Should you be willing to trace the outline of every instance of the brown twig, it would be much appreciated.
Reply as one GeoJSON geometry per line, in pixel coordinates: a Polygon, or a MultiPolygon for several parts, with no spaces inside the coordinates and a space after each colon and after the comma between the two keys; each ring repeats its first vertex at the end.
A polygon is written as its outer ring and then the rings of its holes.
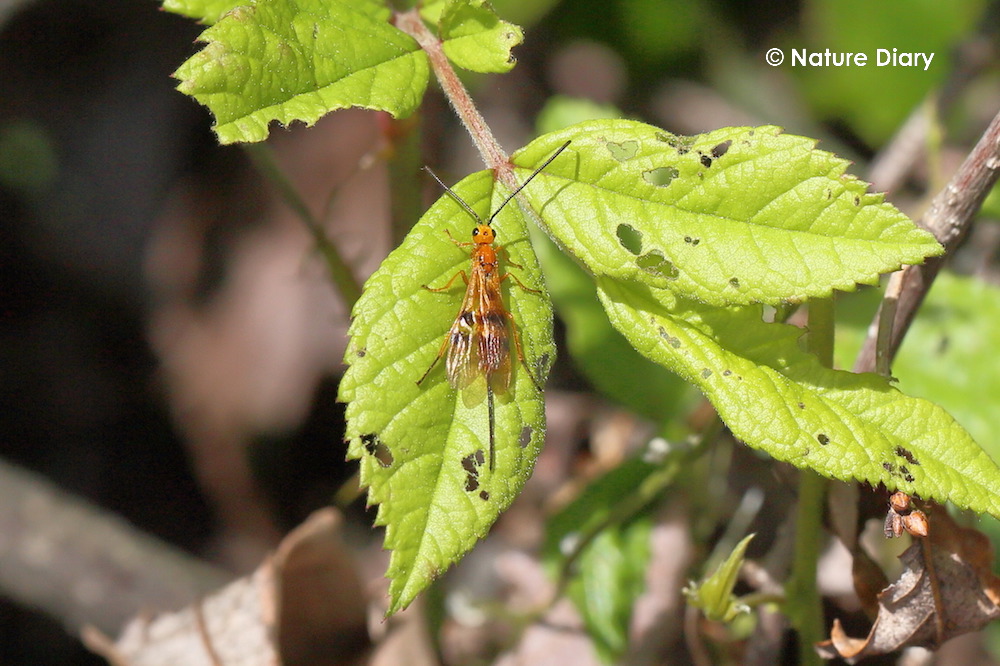
{"type": "MultiPolygon", "coordinates": [[[[945,188],[935,197],[921,222],[945,248],[945,254],[928,260],[920,266],[907,266],[901,273],[898,299],[886,350],[887,360],[893,358],[918,309],[946,258],[952,254],[970,228],[973,219],[987,195],[1000,176],[1000,113],[993,119],[977,144],[945,188]]],[[[874,371],[876,365],[876,349],[877,327],[873,324],[853,369],[858,372],[874,371]]]]}
{"type": "Polygon", "coordinates": [[[74,633],[87,623],[106,631],[117,631],[124,621],[144,608],[175,608],[191,602],[196,597],[224,584],[231,576],[129,526],[124,520],[61,491],[40,476],[0,461],[0,587],[5,595],[42,610],[74,633]]]}
{"type": "Polygon", "coordinates": [[[487,167],[495,171],[497,178],[513,190],[517,187],[509,157],[497,141],[443,51],[441,40],[426,28],[416,9],[398,14],[394,17],[394,25],[415,39],[427,55],[435,75],[441,86],[444,93],[467,130],[481,155],[487,167]]]}

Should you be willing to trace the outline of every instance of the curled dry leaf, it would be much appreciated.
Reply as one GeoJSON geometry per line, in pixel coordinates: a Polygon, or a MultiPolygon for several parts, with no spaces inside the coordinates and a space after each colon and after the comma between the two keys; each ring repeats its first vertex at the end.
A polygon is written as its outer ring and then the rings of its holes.
{"type": "Polygon", "coordinates": [[[899,579],[878,596],[878,614],[867,639],[847,637],[838,621],[834,623],[830,639],[817,645],[818,652],[825,658],[840,657],[853,664],[866,657],[895,651],[905,647],[918,646],[934,649],[950,638],[979,629],[1000,615],[1000,579],[991,572],[993,553],[987,537],[977,530],[960,527],[942,509],[931,512],[928,539],[918,539],[900,556],[904,569],[899,579]]]}
{"type": "Polygon", "coordinates": [[[318,511],[285,538],[274,555],[266,559],[252,575],[234,581],[217,592],[178,611],[132,618],[114,643],[93,627],[83,631],[86,645],[116,666],[154,666],[239,664],[249,666],[308,664],[315,666],[351,663],[361,657],[368,645],[364,597],[351,562],[341,542],[339,515],[332,508],[318,511]]]}

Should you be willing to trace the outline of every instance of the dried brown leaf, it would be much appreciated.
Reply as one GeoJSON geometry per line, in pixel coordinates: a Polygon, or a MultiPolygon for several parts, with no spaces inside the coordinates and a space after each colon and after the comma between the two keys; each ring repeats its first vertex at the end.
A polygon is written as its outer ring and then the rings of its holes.
{"type": "Polygon", "coordinates": [[[976,530],[958,526],[943,509],[931,513],[929,538],[916,540],[900,557],[904,569],[899,579],[878,596],[878,614],[867,639],[858,639],[847,636],[838,622],[834,624],[830,640],[817,645],[818,652],[826,658],[841,657],[853,664],[866,657],[895,651],[912,645],[934,649],[950,638],[979,629],[1000,615],[1000,580],[990,571],[994,554],[986,536],[976,530]]]}

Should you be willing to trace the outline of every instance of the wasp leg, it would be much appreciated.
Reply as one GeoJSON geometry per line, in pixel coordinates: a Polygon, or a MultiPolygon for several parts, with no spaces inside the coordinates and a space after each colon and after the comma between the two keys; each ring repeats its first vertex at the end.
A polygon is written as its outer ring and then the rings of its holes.
{"type": "MultiPolygon", "coordinates": [[[[500,281],[502,282],[508,278],[510,278],[516,282],[520,288],[527,292],[537,294],[542,294],[540,290],[527,287],[515,274],[508,272],[501,275],[500,281]]],[[[508,261],[508,265],[512,266],[521,267],[508,261]]]]}
{"type": "Polygon", "coordinates": [[[504,315],[510,320],[513,337],[518,358],[536,389],[543,394],[543,389],[531,371],[524,354],[517,325],[512,314],[504,311],[504,315]]]}
{"type": "Polygon", "coordinates": [[[425,289],[432,292],[442,292],[450,289],[452,285],[458,277],[461,277],[464,283],[468,285],[468,277],[464,270],[462,270],[455,274],[443,287],[433,288],[427,285],[420,285],[425,289]]]}

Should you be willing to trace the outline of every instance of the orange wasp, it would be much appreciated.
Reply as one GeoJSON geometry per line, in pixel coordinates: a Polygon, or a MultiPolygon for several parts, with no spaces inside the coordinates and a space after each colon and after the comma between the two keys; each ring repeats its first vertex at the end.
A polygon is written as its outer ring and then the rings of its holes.
{"type": "MultiPolygon", "coordinates": [[[[471,277],[463,270],[456,273],[443,287],[435,288],[423,285],[429,291],[442,292],[451,288],[459,276],[467,286],[461,307],[433,362],[417,383],[421,384],[447,350],[446,369],[449,383],[454,389],[464,390],[481,375],[485,376],[488,402],[489,426],[489,469],[493,471],[495,460],[494,444],[495,434],[494,393],[503,395],[507,390],[511,380],[510,337],[513,338],[518,357],[535,387],[541,392],[540,384],[528,368],[513,315],[507,311],[502,300],[501,283],[510,277],[526,292],[538,294],[538,290],[527,287],[513,274],[499,270],[499,254],[504,250],[504,246],[495,245],[496,233],[490,225],[498,213],[539,173],[569,145],[567,141],[506,198],[485,221],[463,200],[431,171],[427,170],[448,194],[472,217],[475,223],[471,242],[459,242],[446,230],[453,243],[462,248],[471,247],[471,277]]],[[[512,267],[523,268],[508,259],[507,263],[512,267]]]]}

